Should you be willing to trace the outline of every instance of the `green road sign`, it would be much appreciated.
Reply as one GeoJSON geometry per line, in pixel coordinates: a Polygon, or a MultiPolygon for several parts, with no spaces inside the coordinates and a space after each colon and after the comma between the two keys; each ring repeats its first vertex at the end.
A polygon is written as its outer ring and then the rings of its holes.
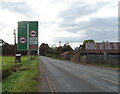
{"type": "Polygon", "coordinates": [[[20,21],[22,22],[18,22],[18,44],[17,49],[20,50],[37,50],[38,48],[38,22],[36,21],[20,21]]]}
{"type": "Polygon", "coordinates": [[[30,22],[29,27],[29,44],[30,46],[29,45],[30,50],[34,50],[38,49],[38,22],[30,22]]]}

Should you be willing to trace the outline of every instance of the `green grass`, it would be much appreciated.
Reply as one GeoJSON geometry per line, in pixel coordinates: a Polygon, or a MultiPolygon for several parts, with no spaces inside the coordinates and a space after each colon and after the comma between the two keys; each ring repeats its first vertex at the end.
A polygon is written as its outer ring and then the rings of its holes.
{"type": "Polygon", "coordinates": [[[1,61],[0,66],[0,70],[2,70],[2,56],[0,56],[0,63],[1,61]]]}
{"type": "Polygon", "coordinates": [[[36,58],[29,63],[27,61],[27,57],[23,56],[25,57],[20,58],[22,59],[22,67],[19,68],[21,69],[17,69],[17,72],[11,73],[13,74],[9,76],[2,84],[3,92],[38,92],[36,85],[39,83],[36,81],[36,77],[37,79],[39,75],[38,64],[38,59],[37,55],[36,58]]]}
{"type": "Polygon", "coordinates": [[[0,65],[0,69],[2,73],[3,80],[6,79],[10,74],[11,76],[12,70],[13,65],[16,65],[14,63],[15,57],[11,56],[3,56],[1,59],[2,64],[1,62],[0,65]]]}
{"type": "Polygon", "coordinates": [[[2,65],[2,69],[7,69],[12,66],[14,65],[14,61],[15,57],[11,56],[5,56],[3,57],[2,58],[2,63],[4,63],[0,65],[2,65]]]}

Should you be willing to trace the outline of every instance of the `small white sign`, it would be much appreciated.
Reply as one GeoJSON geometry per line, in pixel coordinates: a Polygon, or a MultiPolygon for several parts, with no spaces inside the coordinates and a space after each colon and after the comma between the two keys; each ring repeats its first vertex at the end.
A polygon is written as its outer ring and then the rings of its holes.
{"type": "Polygon", "coordinates": [[[38,40],[37,37],[30,37],[30,44],[38,44],[38,40]]]}
{"type": "Polygon", "coordinates": [[[16,56],[21,56],[21,54],[16,54],[16,56]]]}

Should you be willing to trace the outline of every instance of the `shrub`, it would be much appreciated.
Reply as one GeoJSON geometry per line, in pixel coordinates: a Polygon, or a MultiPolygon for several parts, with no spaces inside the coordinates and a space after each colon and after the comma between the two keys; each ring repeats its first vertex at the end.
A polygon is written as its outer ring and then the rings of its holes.
{"type": "Polygon", "coordinates": [[[10,74],[11,76],[11,73],[9,69],[3,69],[2,72],[2,78],[3,80],[7,78],[10,74]]]}
{"type": "Polygon", "coordinates": [[[45,56],[49,57],[52,57],[52,54],[48,54],[45,56]]]}

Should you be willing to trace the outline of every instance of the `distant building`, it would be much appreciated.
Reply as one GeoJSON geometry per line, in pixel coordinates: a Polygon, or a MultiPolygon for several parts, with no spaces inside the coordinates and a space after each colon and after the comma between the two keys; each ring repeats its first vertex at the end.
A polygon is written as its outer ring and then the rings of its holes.
{"type": "Polygon", "coordinates": [[[118,50],[119,46],[118,48],[119,44],[118,42],[103,42],[101,43],[86,43],[86,53],[120,53],[118,50]]]}
{"type": "Polygon", "coordinates": [[[70,60],[72,55],[75,53],[72,51],[67,51],[63,53],[62,52],[61,56],[63,59],[70,60]]]}
{"type": "Polygon", "coordinates": [[[120,47],[118,46],[120,46],[118,42],[102,42],[100,43],[86,43],[85,48],[86,46],[85,50],[86,54],[86,62],[89,63],[104,64],[114,65],[118,65],[120,63],[119,60],[120,51],[119,50],[120,47]]]}

